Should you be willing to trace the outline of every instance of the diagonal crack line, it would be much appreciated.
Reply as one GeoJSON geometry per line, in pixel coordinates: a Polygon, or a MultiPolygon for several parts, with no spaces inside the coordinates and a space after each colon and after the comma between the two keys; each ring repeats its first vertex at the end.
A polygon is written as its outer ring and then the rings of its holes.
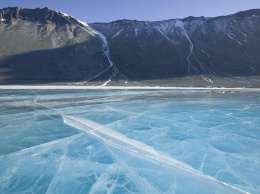
{"type": "Polygon", "coordinates": [[[21,150],[16,151],[5,155],[0,156],[0,160],[1,159],[8,156],[20,154],[30,151],[32,151],[38,148],[49,146],[53,145],[57,143],[60,143],[61,141],[68,140],[79,137],[84,134],[83,132],[75,135],[74,135],[59,139],[51,141],[37,145],[27,148],[25,148],[21,150]]]}

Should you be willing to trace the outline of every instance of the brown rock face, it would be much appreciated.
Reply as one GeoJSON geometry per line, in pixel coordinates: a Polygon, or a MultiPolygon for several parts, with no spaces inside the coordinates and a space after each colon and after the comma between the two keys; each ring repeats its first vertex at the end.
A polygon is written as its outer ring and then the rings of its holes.
{"type": "MultiPolygon", "coordinates": [[[[66,18],[62,17],[62,14],[59,12],[57,12],[46,7],[47,8],[40,9],[42,8],[32,9],[24,9],[19,7],[16,7],[12,8],[8,8],[0,9],[0,19],[4,19],[8,21],[5,22],[7,22],[14,19],[28,20],[33,21],[37,21],[45,23],[48,21],[55,22],[53,23],[58,23],[62,25],[71,23],[71,21],[66,18]]],[[[82,25],[73,18],[69,18],[72,19],[73,19],[73,21],[79,25],[82,25]]]]}
{"type": "Polygon", "coordinates": [[[0,10],[0,19],[6,19],[10,20],[15,19],[19,19],[19,12],[21,8],[20,7],[16,7],[14,8],[7,8],[0,10]]]}

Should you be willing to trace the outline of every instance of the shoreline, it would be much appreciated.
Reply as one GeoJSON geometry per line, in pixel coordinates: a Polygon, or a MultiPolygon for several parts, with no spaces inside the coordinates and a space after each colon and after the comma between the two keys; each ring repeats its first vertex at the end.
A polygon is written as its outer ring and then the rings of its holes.
{"type": "Polygon", "coordinates": [[[149,86],[82,86],[62,85],[0,85],[0,90],[20,90],[18,89],[27,90],[33,89],[40,90],[51,90],[55,89],[62,90],[233,90],[245,90],[260,91],[260,88],[242,88],[244,87],[237,88],[233,88],[205,87],[168,87],[162,86],[164,87],[156,86],[153,87],[149,86]]]}

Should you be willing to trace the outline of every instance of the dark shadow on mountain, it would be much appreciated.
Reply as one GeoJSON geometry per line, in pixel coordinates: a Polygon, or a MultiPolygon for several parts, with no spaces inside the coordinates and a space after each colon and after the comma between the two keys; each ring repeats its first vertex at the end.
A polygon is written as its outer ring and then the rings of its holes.
{"type": "MultiPolygon", "coordinates": [[[[100,81],[104,81],[109,79],[113,73],[113,69],[109,68],[109,63],[107,58],[101,50],[93,47],[94,42],[86,42],[60,48],[34,51],[5,58],[0,61],[0,85],[17,84],[41,84],[64,83],[74,83],[87,81],[89,82],[100,81]]],[[[111,59],[120,72],[114,78],[115,80],[127,78],[128,81],[163,80],[163,79],[180,78],[190,76],[201,76],[199,75],[226,77],[260,76],[259,65],[255,70],[251,69],[250,62],[240,61],[242,60],[227,53],[223,54],[220,50],[210,54],[215,54],[214,67],[209,65],[206,69],[202,70],[198,61],[208,65],[208,58],[205,56],[193,60],[192,62],[195,68],[190,70],[189,74],[187,74],[187,61],[188,45],[178,49],[174,48],[169,50],[162,50],[162,52],[158,52],[157,48],[146,51],[146,54],[142,55],[135,50],[131,52],[131,47],[126,50],[118,48],[114,44],[111,48],[111,59]],[[230,67],[223,62],[229,63],[230,67]],[[125,76],[119,76],[120,74],[125,76]]]]}
{"type": "MultiPolygon", "coordinates": [[[[108,62],[101,49],[91,49],[93,43],[90,41],[82,43],[55,49],[40,50],[17,55],[13,56],[0,60],[0,84],[46,84],[56,82],[77,82],[89,80],[93,75],[97,74],[107,67],[109,66],[108,62]]],[[[105,79],[109,77],[108,73],[102,76],[102,79],[105,79]]]]}
{"type": "Polygon", "coordinates": [[[51,84],[88,83],[89,85],[109,80],[121,81],[126,79],[130,81],[150,81],[163,83],[169,80],[191,80],[191,85],[200,85],[202,81],[211,84],[211,79],[229,79],[233,82],[238,78],[251,78],[250,82],[258,82],[260,77],[260,46],[259,10],[249,10],[232,15],[213,18],[196,17],[190,17],[183,19],[181,25],[176,25],[176,20],[170,20],[159,22],[153,22],[122,20],[109,23],[96,23],[89,25],[104,35],[108,43],[95,32],[74,18],[47,8],[33,10],[16,7],[0,10],[1,41],[0,46],[0,84],[51,84]],[[44,49],[57,45],[65,45],[71,45],[52,49],[44,49]]]}

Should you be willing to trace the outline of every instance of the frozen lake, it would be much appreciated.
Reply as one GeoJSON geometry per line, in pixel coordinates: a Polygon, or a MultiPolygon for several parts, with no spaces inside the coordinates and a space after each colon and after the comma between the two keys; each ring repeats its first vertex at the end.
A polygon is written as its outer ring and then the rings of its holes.
{"type": "Polygon", "coordinates": [[[69,90],[62,89],[58,90],[2,90],[0,92],[0,193],[119,193],[163,193],[188,194],[195,193],[206,194],[260,193],[260,91],[239,90],[239,92],[226,92],[203,90],[69,90]]]}

